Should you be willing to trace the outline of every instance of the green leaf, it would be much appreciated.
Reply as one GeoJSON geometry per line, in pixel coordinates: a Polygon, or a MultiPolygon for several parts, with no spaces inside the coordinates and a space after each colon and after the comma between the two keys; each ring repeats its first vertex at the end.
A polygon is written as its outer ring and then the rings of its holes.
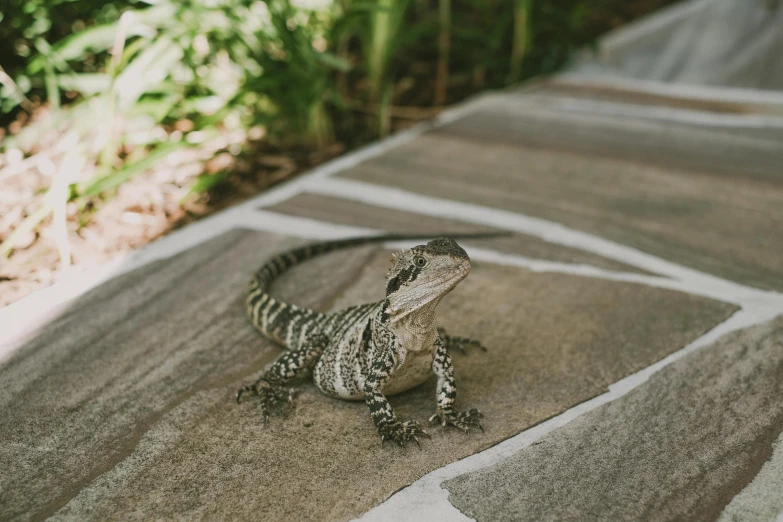
{"type": "Polygon", "coordinates": [[[61,89],[75,91],[86,97],[105,92],[110,88],[111,81],[107,74],[100,73],[82,73],[78,74],[62,74],[57,77],[57,83],[61,89]]]}
{"type": "Polygon", "coordinates": [[[168,116],[176,105],[179,99],[177,96],[170,95],[158,98],[147,97],[137,102],[128,113],[130,116],[139,115],[149,115],[158,123],[168,116]]]}
{"type": "MultiPolygon", "coordinates": [[[[53,53],[59,60],[68,61],[82,59],[87,53],[105,51],[110,48],[113,43],[116,30],[117,23],[111,23],[92,27],[81,31],[60,41],[54,48],[53,53]]],[[[35,74],[41,71],[44,67],[45,60],[43,56],[39,56],[30,63],[27,70],[31,74],[35,74]]]]}
{"type": "Polygon", "coordinates": [[[142,159],[124,167],[119,170],[99,179],[92,181],[80,191],[80,196],[87,197],[97,195],[104,191],[118,186],[136,175],[149,169],[156,162],[162,159],[174,151],[189,146],[184,142],[167,142],[159,146],[142,159]]]}
{"type": "Polygon", "coordinates": [[[320,62],[329,67],[338,70],[342,72],[347,72],[351,70],[351,64],[347,60],[327,51],[325,52],[316,52],[315,55],[320,62]]]}
{"type": "Polygon", "coordinates": [[[121,109],[126,110],[132,106],[144,93],[152,90],[163,82],[168,77],[173,66],[183,58],[183,49],[168,37],[161,37],[150,46],[132,59],[127,67],[117,76],[114,86],[118,95],[118,104],[121,109]]]}

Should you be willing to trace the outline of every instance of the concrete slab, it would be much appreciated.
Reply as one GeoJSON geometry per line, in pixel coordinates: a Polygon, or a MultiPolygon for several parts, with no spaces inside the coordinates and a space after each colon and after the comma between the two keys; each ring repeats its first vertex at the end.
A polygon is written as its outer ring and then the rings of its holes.
{"type": "MultiPolygon", "coordinates": [[[[254,269],[267,254],[303,242],[278,236],[245,231],[234,231],[165,261],[155,262],[121,277],[110,280],[73,303],[67,312],[51,323],[0,367],[0,470],[0,519],[41,519],[57,511],[85,486],[131,455],[144,434],[167,413],[203,390],[218,391],[219,403],[230,404],[230,388],[275,358],[280,350],[257,335],[244,317],[242,291],[254,269]]],[[[366,257],[358,251],[348,258],[327,256],[301,268],[302,281],[281,279],[278,293],[309,306],[323,304],[344,285],[349,283],[366,257]],[[330,272],[330,278],[318,277],[318,270],[330,272]]]]}
{"type": "Polygon", "coordinates": [[[573,68],[588,75],[617,75],[686,84],[732,86],[783,91],[783,65],[778,58],[783,52],[783,38],[780,33],[783,22],[783,10],[777,0],[746,0],[742,2],[731,0],[693,0],[677,3],[609,33],[598,41],[596,55],[576,63],[573,68]]]}
{"type": "MultiPolygon", "coordinates": [[[[609,157],[672,169],[693,171],[712,176],[739,176],[745,179],[780,181],[783,175],[778,167],[783,156],[780,146],[779,128],[774,127],[765,134],[761,132],[748,132],[745,126],[717,121],[712,125],[677,117],[656,119],[639,117],[638,113],[623,114],[615,111],[592,111],[560,109],[533,104],[524,93],[487,103],[479,110],[432,132],[461,137],[482,143],[493,143],[552,149],[585,154],[591,161],[593,157],[609,157]]],[[[665,107],[648,107],[660,111],[665,107]]]]}
{"type": "Polygon", "coordinates": [[[496,466],[459,477],[445,483],[452,503],[462,512],[479,520],[715,520],[725,505],[755,477],[772,453],[772,445],[783,429],[783,404],[779,399],[783,390],[783,315],[772,322],[731,334],[667,367],[627,395],[581,417],[496,466]]]}
{"type": "MultiPolygon", "coordinates": [[[[598,155],[600,150],[587,154],[588,144],[601,129],[575,125],[559,138],[565,143],[579,143],[579,136],[588,136],[581,151],[562,150],[566,145],[549,148],[546,135],[554,129],[530,119],[498,112],[482,112],[482,123],[467,117],[460,124],[465,130],[490,125],[499,132],[485,138],[453,134],[454,124],[445,130],[426,134],[392,155],[385,155],[351,169],[340,177],[404,189],[411,192],[507,210],[554,221],[622,243],[693,268],[764,289],[783,289],[783,243],[778,232],[783,229],[783,184],[771,180],[780,177],[783,149],[778,146],[776,163],[764,163],[749,150],[724,163],[725,168],[744,160],[747,168],[733,167],[733,175],[707,170],[690,170],[652,165],[642,159],[621,159],[626,153],[598,155]]],[[[634,140],[621,139],[614,148],[643,152],[643,156],[668,155],[657,134],[634,140]]],[[[711,156],[697,147],[693,152],[702,158],[711,156]]],[[[682,145],[687,150],[693,145],[686,140],[682,145]]],[[[719,154],[716,161],[726,160],[719,154]]]]}
{"type": "MultiPolygon", "coordinates": [[[[358,225],[398,233],[412,232],[449,234],[454,233],[499,231],[498,229],[467,222],[440,218],[385,208],[359,202],[315,194],[302,193],[286,201],[264,208],[266,210],[328,222],[347,225],[358,225]]],[[[629,265],[576,249],[548,242],[530,235],[514,233],[506,237],[464,240],[459,242],[504,253],[515,254],[530,258],[578,264],[584,264],[617,271],[650,274],[645,271],[629,265]]]]}
{"type": "MultiPolygon", "coordinates": [[[[86,520],[172,518],[227,518],[331,520],[356,516],[428,471],[485,448],[605,390],[607,385],[678,349],[735,311],[735,306],[650,287],[557,274],[534,274],[515,268],[477,264],[471,276],[441,304],[442,323],[456,332],[484,339],[491,352],[455,358],[461,405],[485,410],[487,434],[436,433],[422,448],[381,448],[364,405],[328,399],[308,384],[302,386],[295,411],[264,429],[253,401],[237,406],[232,399],[237,386],[280,352],[258,336],[243,316],[242,295],[247,278],[266,254],[289,246],[294,242],[276,235],[235,231],[177,256],[121,276],[92,291],[0,368],[0,399],[4,422],[0,427],[0,468],[11,472],[0,475],[0,518],[86,520]]],[[[275,288],[277,294],[309,306],[336,307],[379,297],[389,253],[365,249],[337,254],[305,265],[287,275],[275,288]]],[[[433,409],[433,381],[391,400],[401,417],[425,420],[433,409]]]]}
{"type": "Polygon", "coordinates": [[[773,444],[773,455],[763,466],[751,483],[736,496],[732,500],[725,508],[718,519],[718,522],[763,522],[775,520],[779,514],[783,515],[783,432],[773,444]]]}
{"type": "MultiPolygon", "coordinates": [[[[582,89],[576,85],[566,89],[553,82],[525,92],[523,97],[516,97],[513,102],[517,109],[528,108],[535,114],[548,111],[567,117],[614,117],[614,126],[609,125],[609,134],[618,127],[624,126],[632,129],[640,124],[665,124],[678,134],[692,131],[696,133],[699,141],[720,141],[732,137],[742,142],[772,143],[783,141],[783,114],[781,105],[737,103],[731,101],[653,96],[643,92],[592,88],[589,84],[582,89]]],[[[655,159],[655,163],[666,162],[675,163],[680,157],[655,159]]],[[[693,164],[699,164],[685,154],[686,158],[693,164]]],[[[601,137],[593,140],[601,142],[601,137]]],[[[674,148],[676,144],[669,145],[674,148]]]]}

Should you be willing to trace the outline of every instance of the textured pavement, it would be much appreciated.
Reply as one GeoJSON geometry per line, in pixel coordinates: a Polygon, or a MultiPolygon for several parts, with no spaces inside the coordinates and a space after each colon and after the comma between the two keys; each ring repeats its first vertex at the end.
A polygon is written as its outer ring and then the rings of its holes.
{"type": "MultiPolygon", "coordinates": [[[[728,335],[715,344],[674,363],[625,396],[590,413],[542,439],[536,445],[498,465],[459,477],[445,484],[456,507],[477,520],[673,520],[714,521],[733,497],[741,491],[772,455],[772,444],[783,429],[783,316],[773,322],[728,335]]],[[[774,518],[780,507],[780,482],[773,472],[759,478],[768,494],[754,498],[755,509],[774,518]]],[[[735,511],[743,521],[744,513],[735,511]]]]}
{"type": "MultiPolygon", "coordinates": [[[[88,293],[69,300],[55,287],[0,312],[0,466],[0,520],[211,519],[292,520],[413,520],[774,520],[783,510],[781,475],[783,468],[783,172],[783,96],[722,90],[679,91],[668,85],[562,76],[518,90],[492,95],[450,112],[429,129],[419,128],[354,154],[153,244],[88,293]],[[233,393],[279,355],[280,349],[259,336],[244,317],[243,292],[250,275],[266,257],[306,241],[380,231],[449,233],[504,229],[508,236],[463,242],[474,263],[472,273],[439,305],[439,322],[452,333],[482,339],[490,351],[454,355],[459,407],[484,411],[486,433],[435,432],[421,447],[381,447],[364,404],[327,399],[306,381],[299,388],[295,409],[266,428],[252,399],[236,405],[233,393]],[[59,299],[65,302],[51,320],[25,337],[20,332],[59,299]]],[[[334,253],[299,266],[277,281],[272,290],[282,298],[325,311],[381,298],[392,244],[334,253]]],[[[425,421],[434,410],[434,381],[390,399],[401,418],[425,421]]]]}
{"type": "Polygon", "coordinates": [[[398,154],[380,157],[357,166],[340,177],[380,184],[420,194],[498,208],[555,221],[586,232],[590,232],[694,268],[756,287],[783,290],[783,260],[780,233],[783,228],[783,138],[750,139],[699,128],[675,128],[668,122],[645,121],[637,118],[543,110],[539,104],[521,103],[528,95],[490,102],[484,109],[400,148],[398,154]]]}
{"type": "MultiPolygon", "coordinates": [[[[152,516],[192,518],[230,516],[267,520],[342,519],[357,516],[426,472],[498,442],[602,392],[612,383],[675,351],[730,315],[735,306],[677,292],[559,274],[535,274],[513,268],[477,262],[470,276],[441,306],[441,323],[454,332],[481,338],[492,350],[486,354],[455,355],[461,405],[480,408],[487,415],[486,434],[436,433],[420,452],[413,447],[381,449],[364,404],[340,402],[323,396],[311,384],[301,388],[295,412],[285,418],[273,418],[267,430],[251,399],[236,406],[232,396],[240,383],[280,351],[258,335],[244,317],[242,291],[258,260],[258,250],[286,248],[294,242],[259,232],[233,231],[172,258],[119,277],[89,293],[0,369],[5,423],[0,427],[2,468],[14,470],[0,483],[2,515],[40,518],[49,515],[71,520],[146,519],[152,516]]],[[[291,272],[273,288],[284,298],[327,309],[379,299],[390,252],[366,249],[330,255],[291,272]]],[[[424,422],[434,410],[434,381],[391,400],[399,415],[424,422]]]]}

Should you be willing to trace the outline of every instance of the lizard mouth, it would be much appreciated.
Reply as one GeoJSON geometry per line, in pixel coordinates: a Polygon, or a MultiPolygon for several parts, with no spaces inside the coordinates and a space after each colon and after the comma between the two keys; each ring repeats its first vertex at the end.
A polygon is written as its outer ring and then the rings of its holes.
{"type": "Polygon", "coordinates": [[[470,264],[466,261],[448,277],[444,279],[435,280],[424,282],[419,286],[420,289],[424,289],[430,297],[425,301],[428,302],[441,297],[450,291],[460,282],[467,277],[470,271],[470,264]]]}

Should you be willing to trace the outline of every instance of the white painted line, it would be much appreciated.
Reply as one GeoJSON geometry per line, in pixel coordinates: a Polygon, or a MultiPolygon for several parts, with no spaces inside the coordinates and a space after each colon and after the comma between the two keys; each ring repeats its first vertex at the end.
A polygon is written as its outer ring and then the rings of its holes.
{"type": "Polygon", "coordinates": [[[568,228],[561,224],[512,212],[478,205],[427,196],[395,188],[342,178],[332,178],[328,180],[315,180],[306,188],[309,192],[361,202],[381,207],[421,214],[464,221],[535,236],[549,242],[589,252],[677,280],[683,284],[680,290],[728,302],[738,303],[783,299],[783,294],[755,289],[689,268],[684,267],[638,250],[597,236],[568,228]]]}
{"type": "Polygon", "coordinates": [[[249,214],[250,220],[245,226],[253,229],[304,238],[329,240],[357,236],[365,236],[381,234],[386,232],[378,229],[337,224],[308,218],[264,210],[256,210],[249,214]]]}
{"type": "MultiPolygon", "coordinates": [[[[517,105],[528,105],[535,108],[545,107],[550,110],[561,112],[569,112],[589,114],[598,114],[604,116],[619,116],[627,118],[639,118],[688,124],[697,126],[745,129],[767,129],[774,130],[783,129],[783,117],[770,116],[758,114],[739,114],[719,113],[702,110],[667,107],[659,105],[642,105],[624,102],[594,100],[569,97],[534,97],[537,99],[528,99],[523,102],[523,98],[517,99],[517,105]]],[[[769,140],[773,141],[775,137],[770,135],[769,140]]]]}
{"type": "Polygon", "coordinates": [[[783,109],[783,93],[769,90],[762,90],[733,87],[722,87],[704,85],[678,84],[616,76],[605,78],[585,75],[580,73],[563,73],[556,76],[553,80],[553,86],[564,85],[580,88],[585,87],[604,88],[608,90],[615,90],[662,96],[674,99],[725,102],[729,103],[746,104],[753,106],[778,105],[783,109]]]}
{"type": "Polygon", "coordinates": [[[609,386],[608,392],[582,403],[491,448],[440,468],[429,473],[355,520],[366,522],[405,520],[425,520],[434,522],[461,521],[473,520],[455,508],[448,500],[448,492],[440,486],[443,482],[464,474],[483,469],[496,464],[526,448],[556,429],[605,404],[618,399],[644,383],[654,374],[674,362],[730,332],[766,322],[783,312],[783,301],[777,307],[749,308],[741,310],[687,346],[652,365],[609,386]]]}
{"type": "MultiPolygon", "coordinates": [[[[636,283],[651,286],[682,291],[682,285],[676,281],[660,277],[641,274],[609,270],[585,264],[566,263],[526,257],[521,255],[501,253],[493,250],[471,246],[468,248],[471,259],[479,261],[523,268],[535,272],[551,272],[609,280],[636,283]]],[[[380,229],[348,226],[258,209],[244,227],[292,236],[318,240],[333,239],[364,235],[378,235],[388,232],[380,229]]],[[[384,244],[389,248],[396,249],[410,248],[416,242],[408,241],[395,241],[384,244]]]]}

